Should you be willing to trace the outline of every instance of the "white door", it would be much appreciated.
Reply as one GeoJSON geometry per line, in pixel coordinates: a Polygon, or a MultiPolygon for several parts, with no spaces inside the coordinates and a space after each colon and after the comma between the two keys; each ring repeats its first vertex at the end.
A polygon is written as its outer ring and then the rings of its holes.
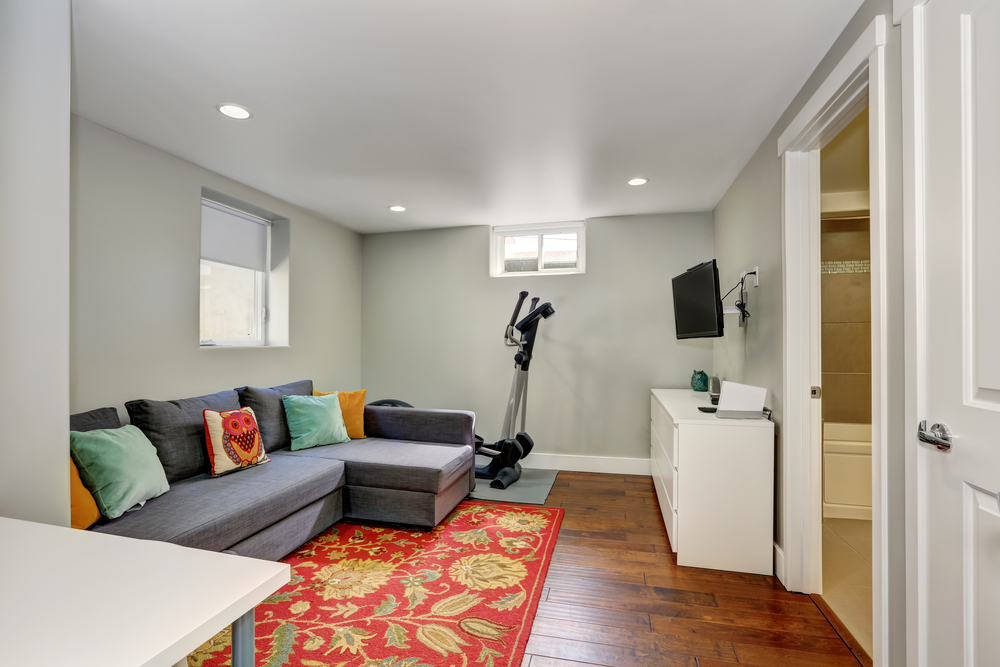
{"type": "Polygon", "coordinates": [[[916,487],[907,511],[915,511],[916,540],[909,543],[916,573],[920,666],[1000,665],[1000,478],[1000,158],[1000,0],[931,0],[923,9],[923,52],[925,176],[916,183],[925,205],[923,251],[918,244],[908,281],[924,281],[924,316],[909,320],[907,335],[922,340],[906,378],[917,419],[949,426],[953,448],[944,451],[917,438],[917,422],[906,425],[916,487]]]}

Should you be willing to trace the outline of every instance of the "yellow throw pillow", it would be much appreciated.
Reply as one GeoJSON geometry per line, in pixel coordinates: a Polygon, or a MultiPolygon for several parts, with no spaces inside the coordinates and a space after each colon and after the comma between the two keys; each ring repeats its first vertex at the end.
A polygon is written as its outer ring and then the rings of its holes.
{"type": "Polygon", "coordinates": [[[321,392],[314,390],[313,395],[318,397],[337,393],[348,435],[352,439],[361,439],[366,438],[364,431],[364,414],[366,390],[361,390],[350,392],[321,392]]]}
{"type": "Polygon", "coordinates": [[[101,518],[101,513],[92,495],[83,484],[77,467],[71,457],[70,461],[71,521],[72,528],[85,529],[92,525],[101,518]]]}

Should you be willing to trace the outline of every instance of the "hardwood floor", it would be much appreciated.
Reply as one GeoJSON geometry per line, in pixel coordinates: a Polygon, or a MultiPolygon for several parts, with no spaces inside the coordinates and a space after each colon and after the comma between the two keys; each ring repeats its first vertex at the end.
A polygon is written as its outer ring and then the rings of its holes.
{"type": "Polygon", "coordinates": [[[586,473],[560,472],[546,505],[565,508],[566,512],[522,667],[650,666],[719,667],[736,663],[761,667],[859,667],[858,661],[809,596],[787,592],[775,577],[678,567],[670,548],[650,477],[586,473]]]}

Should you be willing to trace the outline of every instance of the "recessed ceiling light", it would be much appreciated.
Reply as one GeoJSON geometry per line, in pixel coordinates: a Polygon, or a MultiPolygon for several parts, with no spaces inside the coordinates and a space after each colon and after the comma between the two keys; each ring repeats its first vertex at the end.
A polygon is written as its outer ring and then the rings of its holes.
{"type": "Polygon", "coordinates": [[[398,205],[394,205],[388,207],[390,211],[397,212],[402,212],[406,210],[406,208],[402,206],[398,205]]]}
{"type": "Polygon", "coordinates": [[[641,178],[634,178],[628,181],[628,184],[634,186],[638,186],[646,184],[648,181],[648,179],[639,177],[641,178]]]}
{"type": "Polygon", "coordinates": [[[224,103],[217,105],[217,110],[224,115],[233,119],[242,120],[249,119],[253,114],[243,106],[231,103],[224,103]]]}

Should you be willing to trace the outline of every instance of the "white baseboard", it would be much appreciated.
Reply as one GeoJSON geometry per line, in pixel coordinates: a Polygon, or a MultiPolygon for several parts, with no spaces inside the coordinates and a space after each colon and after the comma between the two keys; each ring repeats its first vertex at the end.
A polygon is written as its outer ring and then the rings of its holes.
{"type": "Polygon", "coordinates": [[[633,458],[554,454],[532,452],[528,457],[520,462],[523,468],[547,469],[565,471],[642,475],[647,476],[651,475],[649,458],[633,458]]]}
{"type": "Polygon", "coordinates": [[[785,584],[784,557],[782,549],[774,542],[774,569],[775,575],[784,586],[785,584]]]}
{"type": "Polygon", "coordinates": [[[823,503],[823,514],[824,518],[856,519],[862,520],[872,520],[872,508],[863,506],[845,505],[823,503]]]}

